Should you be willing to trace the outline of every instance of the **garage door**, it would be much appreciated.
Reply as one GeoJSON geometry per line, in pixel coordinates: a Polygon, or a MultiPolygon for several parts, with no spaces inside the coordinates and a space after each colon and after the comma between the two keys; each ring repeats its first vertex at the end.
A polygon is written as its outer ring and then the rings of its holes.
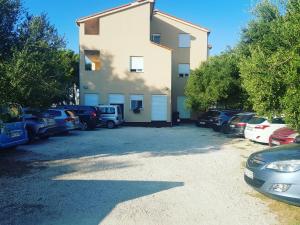
{"type": "Polygon", "coordinates": [[[90,106],[95,106],[99,104],[99,95],[97,94],[85,94],[84,97],[84,101],[85,105],[90,106]]]}
{"type": "Polygon", "coordinates": [[[179,113],[180,118],[183,119],[190,119],[191,115],[190,111],[187,108],[185,103],[186,101],[186,97],[184,96],[178,96],[177,99],[177,110],[179,113]]]}
{"type": "Polygon", "coordinates": [[[120,94],[109,94],[109,104],[124,104],[125,100],[125,99],[124,95],[120,94]]]}
{"type": "Polygon", "coordinates": [[[152,95],[152,121],[167,121],[167,96],[165,95],[152,95]]]}

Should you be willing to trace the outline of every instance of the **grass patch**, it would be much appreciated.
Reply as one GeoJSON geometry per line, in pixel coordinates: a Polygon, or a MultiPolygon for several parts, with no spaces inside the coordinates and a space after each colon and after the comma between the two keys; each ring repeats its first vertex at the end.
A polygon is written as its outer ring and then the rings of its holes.
{"type": "Polygon", "coordinates": [[[279,201],[277,201],[267,197],[264,195],[258,192],[253,193],[255,194],[249,194],[252,196],[258,198],[267,203],[268,207],[270,208],[271,212],[275,213],[278,217],[279,221],[281,224],[290,225],[300,225],[300,207],[293,206],[279,201]]]}

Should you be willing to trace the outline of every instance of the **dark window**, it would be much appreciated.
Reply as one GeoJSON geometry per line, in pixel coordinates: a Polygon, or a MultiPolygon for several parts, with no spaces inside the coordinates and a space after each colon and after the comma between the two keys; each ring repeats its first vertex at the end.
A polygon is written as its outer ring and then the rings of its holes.
{"type": "Polygon", "coordinates": [[[113,107],[102,107],[104,108],[100,108],[101,114],[115,114],[115,108],[113,107]]]}
{"type": "Polygon", "coordinates": [[[155,43],[160,44],[161,40],[161,38],[160,34],[152,34],[151,39],[151,41],[155,43]]]}
{"type": "Polygon", "coordinates": [[[20,106],[16,104],[8,104],[10,105],[1,106],[0,109],[0,120],[5,123],[10,123],[19,122],[23,121],[22,115],[22,111],[20,106]]]}
{"type": "Polygon", "coordinates": [[[261,117],[254,117],[249,121],[247,122],[250,124],[260,124],[266,121],[266,119],[261,117]]]}
{"type": "Polygon", "coordinates": [[[55,110],[47,110],[46,113],[50,115],[52,117],[60,117],[62,115],[61,111],[55,110]]]}

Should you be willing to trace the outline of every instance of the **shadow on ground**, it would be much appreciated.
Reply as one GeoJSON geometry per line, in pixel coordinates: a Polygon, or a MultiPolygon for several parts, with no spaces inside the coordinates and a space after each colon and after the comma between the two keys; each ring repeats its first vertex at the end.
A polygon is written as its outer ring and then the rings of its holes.
{"type": "Polygon", "coordinates": [[[80,172],[88,174],[94,172],[100,172],[108,170],[113,170],[136,166],[139,163],[113,161],[107,160],[103,162],[100,158],[119,156],[138,153],[145,153],[145,157],[160,157],[180,155],[205,154],[220,150],[220,146],[231,141],[211,131],[192,127],[181,127],[177,128],[124,128],[112,130],[101,130],[90,132],[75,132],[71,135],[52,138],[46,141],[38,142],[32,145],[22,146],[15,150],[0,152],[0,218],[1,224],[18,224],[27,225],[36,224],[43,225],[58,224],[62,225],[73,224],[97,225],[119,204],[123,202],[182,186],[184,182],[123,180],[95,180],[92,176],[85,180],[56,180],[55,178],[71,172],[75,172],[78,168],[76,164],[78,159],[94,160],[98,163],[80,163],[80,172]]]}

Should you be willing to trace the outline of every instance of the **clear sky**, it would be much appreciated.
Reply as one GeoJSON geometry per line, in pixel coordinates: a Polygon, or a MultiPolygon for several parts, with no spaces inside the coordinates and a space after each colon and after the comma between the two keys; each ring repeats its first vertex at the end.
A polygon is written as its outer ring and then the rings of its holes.
{"type": "MultiPolygon", "coordinates": [[[[250,10],[255,0],[156,0],[156,8],[173,15],[210,29],[211,33],[209,40],[210,43],[213,47],[211,54],[213,55],[217,54],[226,49],[227,46],[234,46],[239,39],[241,30],[247,23],[250,18],[250,10]]],[[[31,13],[35,15],[43,12],[47,13],[51,23],[55,25],[60,34],[64,36],[67,42],[67,47],[78,53],[78,28],[75,23],[76,19],[85,16],[133,1],[134,0],[23,0],[25,8],[31,13]]]]}

